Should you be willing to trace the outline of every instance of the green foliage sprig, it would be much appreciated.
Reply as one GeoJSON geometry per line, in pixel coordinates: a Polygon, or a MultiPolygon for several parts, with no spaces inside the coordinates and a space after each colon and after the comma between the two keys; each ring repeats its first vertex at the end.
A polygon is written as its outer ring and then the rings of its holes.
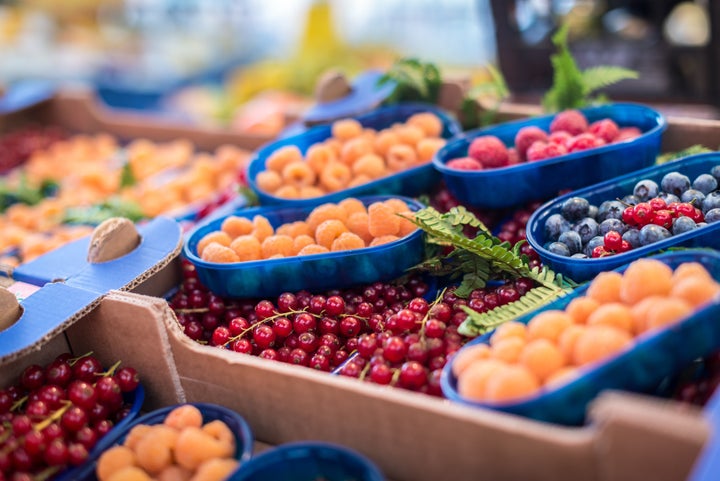
{"type": "Polygon", "coordinates": [[[552,37],[552,42],[557,48],[557,52],[550,57],[553,68],[553,85],[543,98],[543,106],[546,112],[557,112],[563,110],[584,107],[605,100],[602,96],[593,96],[598,90],[609,86],[626,79],[638,79],[638,71],[616,66],[596,66],[581,70],[578,66],[568,47],[568,26],[564,23],[552,37]]]}
{"type": "Polygon", "coordinates": [[[379,80],[377,84],[381,85],[391,82],[395,82],[396,86],[386,103],[392,104],[401,102],[418,101],[433,103],[438,101],[442,80],[440,72],[437,66],[430,62],[423,62],[415,58],[405,58],[397,60],[386,73],[379,80]]]}

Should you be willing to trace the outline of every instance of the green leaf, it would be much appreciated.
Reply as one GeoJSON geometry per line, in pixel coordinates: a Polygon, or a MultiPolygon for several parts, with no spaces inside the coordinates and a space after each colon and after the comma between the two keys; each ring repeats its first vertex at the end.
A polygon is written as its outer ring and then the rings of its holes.
{"type": "Polygon", "coordinates": [[[483,334],[506,322],[514,320],[568,294],[571,289],[554,286],[540,286],[530,290],[518,300],[483,313],[479,313],[466,306],[461,307],[468,316],[464,322],[459,326],[458,331],[461,335],[473,337],[483,334]]]}
{"type": "Polygon", "coordinates": [[[97,225],[108,218],[115,217],[124,217],[136,222],[145,218],[139,205],[133,202],[124,200],[118,197],[112,197],[101,203],[90,206],[82,207],[75,207],[66,209],[63,218],[63,223],[93,225],[97,225]]]}
{"type": "Polygon", "coordinates": [[[124,163],[121,171],[120,184],[120,188],[133,187],[137,182],[137,181],[133,173],[132,168],[129,162],[124,163]]]}
{"type": "Polygon", "coordinates": [[[673,161],[692,155],[703,153],[713,152],[714,151],[704,146],[699,144],[696,144],[679,151],[673,152],[669,152],[658,156],[656,160],[656,164],[662,164],[673,161]]]}
{"type": "Polygon", "coordinates": [[[589,95],[599,89],[604,88],[626,79],[636,79],[640,76],[637,71],[617,66],[609,66],[602,65],[588,68],[582,71],[582,81],[584,85],[585,95],[589,95]]]}
{"type": "Polygon", "coordinates": [[[442,80],[439,69],[432,63],[424,63],[414,58],[403,58],[396,61],[384,75],[379,79],[378,84],[382,85],[392,81],[396,83],[395,89],[385,103],[390,104],[406,101],[423,101],[436,104],[438,98],[442,80]]]}

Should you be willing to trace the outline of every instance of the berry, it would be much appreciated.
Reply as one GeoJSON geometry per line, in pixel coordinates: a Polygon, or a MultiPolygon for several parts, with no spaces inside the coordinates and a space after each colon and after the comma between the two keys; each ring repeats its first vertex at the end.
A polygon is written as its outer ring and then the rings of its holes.
{"type": "Polygon", "coordinates": [[[122,392],[117,382],[114,377],[104,377],[96,382],[95,389],[99,403],[107,406],[114,410],[122,405],[122,392]]]}
{"type": "Polygon", "coordinates": [[[702,205],[705,198],[705,196],[701,191],[697,190],[691,188],[682,193],[681,197],[681,201],[685,203],[690,203],[691,205],[698,206],[702,205]]]}
{"type": "Polygon", "coordinates": [[[622,215],[626,207],[623,203],[615,200],[611,201],[604,201],[599,207],[597,212],[596,219],[598,222],[602,222],[608,219],[608,218],[612,218],[622,220],[622,215]]]}
{"type": "Polygon", "coordinates": [[[705,221],[709,224],[715,223],[719,221],[720,221],[720,208],[715,208],[708,211],[707,212],[704,217],[705,221]]]}
{"type": "Polygon", "coordinates": [[[544,227],[545,238],[550,241],[557,241],[561,233],[571,229],[571,224],[560,214],[553,214],[547,218],[544,227]]]}
{"type": "Polygon", "coordinates": [[[276,338],[276,335],[272,328],[268,325],[265,324],[256,326],[253,332],[253,340],[258,348],[262,350],[272,347],[276,338]]]}
{"type": "Polygon", "coordinates": [[[508,165],[509,161],[509,156],[507,148],[503,142],[497,137],[488,135],[478,137],[472,140],[468,148],[468,156],[480,162],[484,167],[493,168],[502,167],[508,165]]]}
{"type": "Polygon", "coordinates": [[[598,224],[594,219],[590,217],[586,217],[577,223],[572,229],[579,234],[582,242],[585,244],[591,240],[594,237],[598,235],[598,224]]]}
{"type": "Polygon", "coordinates": [[[667,192],[679,197],[692,186],[688,177],[677,172],[670,172],[663,177],[660,184],[663,191],[667,192]]]}
{"type": "Polygon", "coordinates": [[[601,146],[605,144],[605,141],[590,133],[581,133],[571,138],[567,143],[567,147],[568,153],[572,153],[586,150],[601,146]]]}
{"type": "Polygon", "coordinates": [[[290,353],[288,362],[291,364],[306,366],[309,364],[309,357],[308,353],[304,350],[299,348],[294,348],[290,353]]]}
{"type": "Polygon", "coordinates": [[[646,202],[658,196],[659,190],[657,183],[648,179],[644,179],[637,182],[633,190],[633,195],[638,198],[642,202],[646,202]]]}
{"type": "Polygon", "coordinates": [[[598,226],[598,235],[604,236],[606,234],[611,231],[615,231],[622,234],[626,231],[626,225],[620,220],[612,218],[608,218],[600,223],[598,226]]]}
{"type": "Polygon", "coordinates": [[[661,226],[667,229],[671,228],[673,221],[673,217],[672,213],[668,210],[659,210],[654,213],[652,222],[653,224],[661,226]]]}
{"type": "Polygon", "coordinates": [[[325,305],[325,311],[328,316],[338,316],[345,312],[345,302],[342,297],[338,296],[331,296],[326,299],[325,305]]]}
{"type": "Polygon", "coordinates": [[[321,354],[315,353],[312,357],[309,362],[309,367],[317,370],[324,371],[330,371],[330,360],[325,356],[321,354]]]}
{"type": "Polygon", "coordinates": [[[68,409],[62,416],[60,422],[64,430],[68,432],[77,432],[86,425],[88,421],[88,417],[85,411],[78,407],[75,406],[68,409]]]}
{"type": "Polygon", "coordinates": [[[538,161],[556,157],[567,154],[568,150],[564,144],[556,143],[548,143],[541,141],[535,141],[528,149],[526,155],[528,161],[538,161]]]}
{"type": "Polygon", "coordinates": [[[302,312],[296,315],[293,324],[293,331],[298,334],[306,332],[314,331],[317,327],[317,323],[315,317],[310,314],[302,312]]]}
{"type": "Polygon", "coordinates": [[[66,362],[61,361],[59,362],[53,362],[47,367],[45,377],[47,383],[59,386],[64,387],[70,382],[72,375],[72,367],[66,362]]]}
{"type": "Polygon", "coordinates": [[[276,338],[285,338],[290,335],[293,331],[293,323],[286,317],[278,317],[273,322],[272,329],[276,336],[276,338]]]}
{"type": "Polygon", "coordinates": [[[231,349],[235,352],[249,354],[252,352],[252,346],[251,342],[247,339],[242,338],[236,340],[231,343],[231,349]]]}
{"type": "Polygon", "coordinates": [[[619,133],[619,127],[612,119],[603,119],[591,123],[588,128],[588,132],[602,139],[607,143],[612,143],[617,137],[619,133]]]}
{"type": "Polygon", "coordinates": [[[223,346],[229,341],[230,337],[230,332],[228,328],[224,326],[221,326],[216,328],[213,332],[211,340],[211,345],[216,346],[223,346]]]}
{"type": "Polygon", "coordinates": [[[451,169],[472,171],[483,170],[483,165],[479,161],[473,158],[469,157],[462,157],[449,160],[445,165],[451,169]]]}
{"type": "Polygon", "coordinates": [[[666,228],[658,225],[653,224],[649,224],[641,227],[639,238],[641,247],[647,245],[660,241],[669,237],[672,235],[666,228]]]}
{"type": "Polygon", "coordinates": [[[534,142],[538,141],[547,142],[548,134],[537,126],[527,126],[520,129],[517,133],[514,140],[516,150],[518,153],[521,159],[525,159],[527,150],[534,142]]]}
{"type": "Polygon", "coordinates": [[[88,410],[92,409],[98,400],[98,395],[93,386],[84,381],[78,380],[80,381],[73,381],[68,388],[68,399],[75,405],[83,409],[88,410]]]}
{"type": "Polygon", "coordinates": [[[360,320],[353,316],[348,316],[343,318],[340,322],[339,330],[342,335],[346,337],[353,337],[357,336],[360,332],[362,328],[362,324],[360,320]]]}
{"type": "Polygon", "coordinates": [[[588,216],[590,204],[586,199],[579,197],[572,197],[563,202],[561,209],[561,213],[566,220],[573,221],[578,221],[588,216]]]}
{"type": "Polygon", "coordinates": [[[564,257],[568,257],[571,255],[571,251],[565,243],[557,242],[553,242],[546,246],[548,251],[554,254],[559,255],[564,257]]]}
{"type": "Polygon", "coordinates": [[[652,220],[654,216],[654,212],[651,205],[643,202],[633,207],[633,217],[636,225],[643,226],[649,224],[652,220]]]}
{"type": "Polygon", "coordinates": [[[40,388],[45,383],[45,372],[41,366],[34,364],[25,368],[22,374],[21,373],[20,383],[25,390],[29,391],[33,391],[40,388]]]}
{"type": "Polygon", "coordinates": [[[408,361],[403,363],[400,369],[400,373],[398,379],[399,385],[407,389],[411,389],[416,390],[426,384],[427,377],[427,373],[424,367],[420,363],[413,361],[408,361]]]}
{"type": "Polygon", "coordinates": [[[692,184],[692,188],[697,190],[701,192],[706,195],[714,191],[718,188],[718,181],[713,175],[709,174],[702,174],[695,178],[692,184]]]}
{"type": "Polygon", "coordinates": [[[388,385],[392,381],[393,373],[392,369],[386,364],[375,364],[370,368],[369,377],[371,381],[377,384],[384,385],[388,385]]]}
{"type": "Polygon", "coordinates": [[[553,119],[550,125],[550,132],[552,133],[560,131],[566,131],[571,135],[577,135],[585,132],[588,128],[588,122],[584,115],[579,110],[566,110],[557,114],[553,119]]]}
{"type": "Polygon", "coordinates": [[[607,251],[617,251],[621,248],[622,242],[622,237],[620,233],[616,231],[610,231],[604,235],[604,246],[607,251]]]}
{"type": "Polygon", "coordinates": [[[705,213],[713,209],[720,208],[720,191],[712,192],[706,196],[702,203],[702,212],[705,213]]]}
{"type": "Polygon", "coordinates": [[[383,344],[383,356],[389,363],[398,363],[402,361],[407,354],[407,346],[402,338],[395,336],[386,340],[383,344]]]}

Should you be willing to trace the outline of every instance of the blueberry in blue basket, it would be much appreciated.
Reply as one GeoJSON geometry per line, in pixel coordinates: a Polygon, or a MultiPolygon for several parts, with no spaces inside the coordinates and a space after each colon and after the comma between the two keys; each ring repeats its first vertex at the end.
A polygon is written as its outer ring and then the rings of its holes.
{"type": "Polygon", "coordinates": [[[705,194],[698,190],[691,188],[682,193],[680,198],[682,203],[690,203],[694,205],[702,205],[705,198],[705,194]]]}
{"type": "Polygon", "coordinates": [[[561,213],[564,218],[570,221],[577,221],[586,217],[589,215],[589,210],[590,206],[589,202],[585,199],[577,197],[572,197],[563,203],[561,207],[561,213]]]}
{"type": "Polygon", "coordinates": [[[582,239],[577,232],[572,230],[567,230],[559,235],[558,242],[565,244],[570,252],[571,255],[582,251],[582,239]]]}
{"type": "Polygon", "coordinates": [[[665,192],[670,193],[674,195],[679,196],[691,187],[690,179],[686,176],[678,172],[671,172],[664,176],[661,181],[661,189],[665,192]]]}
{"type": "Polygon", "coordinates": [[[672,235],[678,235],[692,230],[697,228],[697,225],[694,220],[689,217],[685,216],[680,216],[673,220],[672,231],[672,235]]]}
{"type": "Polygon", "coordinates": [[[632,194],[642,202],[648,201],[650,199],[657,197],[659,190],[659,186],[654,181],[647,179],[638,182],[635,186],[632,194]]]}
{"type": "Polygon", "coordinates": [[[716,208],[709,210],[705,215],[705,221],[709,224],[711,224],[720,221],[720,208],[716,208]]]}
{"type": "Polygon", "coordinates": [[[692,184],[692,188],[698,190],[706,195],[718,189],[718,182],[713,175],[709,174],[702,174],[694,180],[692,184]]]}
{"type": "Polygon", "coordinates": [[[702,209],[703,213],[706,213],[713,209],[720,208],[720,191],[716,191],[708,194],[705,198],[702,203],[702,209]]]}

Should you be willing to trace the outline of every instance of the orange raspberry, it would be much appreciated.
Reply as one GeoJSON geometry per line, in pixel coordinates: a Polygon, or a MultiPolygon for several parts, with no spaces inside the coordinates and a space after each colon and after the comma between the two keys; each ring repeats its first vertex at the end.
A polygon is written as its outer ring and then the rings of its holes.
{"type": "Polygon", "coordinates": [[[396,236],[399,232],[400,220],[395,214],[391,208],[380,202],[375,202],[368,207],[368,229],[370,234],[374,237],[379,237],[388,235],[392,235],[396,236]]]}
{"type": "Polygon", "coordinates": [[[315,173],[319,175],[328,163],[338,161],[337,155],[333,149],[327,145],[321,144],[313,144],[308,150],[306,156],[306,162],[315,173]]]}
{"type": "Polygon", "coordinates": [[[581,366],[608,358],[614,355],[628,346],[632,343],[632,338],[628,332],[613,327],[602,325],[588,326],[584,332],[580,335],[575,343],[573,355],[573,361],[577,366],[581,366]]]}
{"type": "Polygon", "coordinates": [[[284,224],[276,229],[276,233],[279,234],[287,235],[294,238],[300,235],[306,235],[311,236],[313,232],[308,223],[304,221],[297,221],[293,222],[284,224]]]}
{"type": "Polygon", "coordinates": [[[296,199],[300,198],[300,192],[297,186],[293,185],[283,185],[273,193],[274,196],[285,199],[296,199]]]}
{"type": "Polygon", "coordinates": [[[485,399],[489,402],[505,402],[514,400],[529,396],[535,393],[540,387],[540,383],[536,376],[525,367],[521,365],[509,365],[496,371],[489,376],[486,382],[485,389],[485,399]]]}
{"type": "Polygon", "coordinates": [[[546,339],[536,339],[527,344],[522,351],[519,357],[519,363],[526,367],[532,373],[542,382],[551,376],[566,364],[566,359],[564,354],[556,344],[546,339]]]}
{"type": "Polygon", "coordinates": [[[681,299],[688,303],[694,307],[699,307],[717,297],[720,292],[720,286],[711,278],[709,279],[702,275],[691,276],[687,275],[678,282],[674,284],[669,295],[675,298],[681,299]]]}
{"type": "Polygon", "coordinates": [[[370,242],[369,246],[372,247],[385,244],[392,242],[393,242],[399,239],[400,238],[394,235],[383,235],[385,236],[380,236],[375,238],[370,242]]]}
{"type": "Polygon", "coordinates": [[[687,262],[679,265],[673,272],[672,280],[674,285],[688,277],[693,277],[691,278],[699,277],[711,282],[715,282],[704,266],[697,262],[687,262]]]}
{"type": "Polygon", "coordinates": [[[417,226],[410,220],[415,218],[415,213],[411,211],[405,211],[397,214],[399,218],[399,236],[403,237],[413,232],[417,229],[417,226]]]}
{"type": "Polygon", "coordinates": [[[402,125],[394,129],[399,139],[400,143],[410,146],[414,148],[425,136],[424,132],[418,127],[411,125],[402,125]]]}
{"type": "Polygon", "coordinates": [[[376,154],[366,154],[356,160],[352,167],[352,171],[355,176],[364,175],[371,179],[375,179],[387,175],[387,170],[383,158],[376,154]]]}
{"type": "Polygon", "coordinates": [[[670,298],[666,298],[651,306],[647,312],[646,323],[648,330],[658,329],[682,320],[690,315],[693,311],[693,307],[688,303],[682,299],[670,298]]]}
{"type": "Polygon", "coordinates": [[[348,217],[357,212],[362,212],[367,213],[367,210],[364,204],[359,200],[355,198],[350,197],[342,200],[337,204],[341,207],[344,208],[348,216],[348,217]]]}
{"type": "Polygon", "coordinates": [[[490,347],[486,344],[476,344],[478,345],[468,346],[458,351],[452,362],[452,368],[453,374],[457,377],[472,363],[476,361],[489,358],[490,354],[490,347]]]}
{"type": "Polygon", "coordinates": [[[239,261],[250,261],[262,259],[261,244],[257,237],[250,235],[242,235],[235,238],[230,245],[230,248],[237,254],[239,261]]]}
{"type": "Polygon", "coordinates": [[[341,162],[347,166],[351,166],[360,158],[368,154],[373,154],[373,144],[368,139],[361,137],[357,138],[354,138],[348,141],[343,145],[340,155],[341,162]]]}
{"type": "Polygon", "coordinates": [[[333,137],[342,141],[346,141],[359,136],[363,133],[363,126],[356,119],[341,119],[343,120],[338,120],[332,123],[331,130],[333,137]]]}
{"type": "Polygon", "coordinates": [[[437,152],[446,144],[446,140],[441,138],[424,138],[418,142],[416,149],[419,163],[426,163],[430,162],[437,152]]]}
{"type": "Polygon", "coordinates": [[[369,217],[366,212],[357,212],[350,215],[346,224],[350,231],[362,238],[366,245],[370,243],[374,238],[369,232],[369,226],[368,221],[369,217]]]}
{"type": "Polygon", "coordinates": [[[330,249],[334,241],[343,233],[348,232],[347,228],[342,221],[335,219],[331,219],[322,222],[315,231],[315,238],[317,243],[329,249],[330,249]]]}
{"type": "Polygon", "coordinates": [[[394,213],[398,213],[408,211],[409,209],[408,205],[402,199],[396,198],[391,198],[384,201],[383,203],[391,209],[394,213]]]}
{"type": "Polygon", "coordinates": [[[609,272],[602,272],[595,277],[591,282],[587,290],[587,296],[592,298],[602,303],[620,302],[620,288],[623,275],[617,272],[611,271],[609,272]]]}
{"type": "Polygon", "coordinates": [[[345,209],[337,204],[331,203],[325,203],[327,204],[322,204],[314,208],[308,216],[306,222],[310,231],[310,235],[314,235],[317,228],[321,223],[327,220],[338,220],[344,223],[347,221],[347,213],[345,209]]]}
{"type": "Polygon", "coordinates": [[[574,298],[566,307],[565,311],[573,320],[576,324],[585,324],[590,314],[596,310],[600,306],[600,302],[591,297],[583,296],[574,298]]]}
{"type": "Polygon", "coordinates": [[[495,342],[492,346],[490,352],[490,357],[492,358],[501,360],[508,363],[513,363],[517,362],[521,353],[526,345],[525,340],[519,337],[508,337],[495,342]]]}
{"type": "Polygon", "coordinates": [[[331,244],[331,251],[343,251],[347,250],[360,249],[365,247],[365,242],[357,235],[350,232],[344,232],[337,237],[331,244]]]}
{"type": "Polygon", "coordinates": [[[292,162],[283,167],[282,174],[283,181],[287,184],[294,185],[298,187],[314,185],[316,180],[316,174],[309,165],[302,161],[295,162],[292,162]]]}
{"type": "Polygon", "coordinates": [[[374,150],[380,155],[387,157],[387,154],[391,146],[396,145],[400,143],[397,134],[390,130],[386,129],[378,133],[375,139],[374,144],[374,150]]]}
{"type": "Polygon", "coordinates": [[[459,375],[457,383],[458,393],[464,398],[477,401],[485,401],[486,397],[485,393],[488,380],[498,371],[507,367],[507,364],[496,359],[479,359],[469,364],[459,375]]]}
{"type": "Polygon", "coordinates": [[[276,171],[278,173],[282,172],[286,165],[293,162],[302,161],[302,154],[299,148],[293,145],[281,147],[268,156],[265,165],[267,169],[276,171]]]}
{"type": "Polygon", "coordinates": [[[218,263],[228,263],[239,262],[239,257],[230,247],[224,246],[216,242],[212,242],[203,249],[201,257],[204,261],[218,263]]]}
{"type": "Polygon", "coordinates": [[[528,322],[528,339],[533,340],[533,339],[544,338],[556,342],[561,333],[569,326],[573,324],[572,319],[569,315],[562,311],[558,310],[547,310],[536,315],[528,322]]]}
{"type": "Polygon", "coordinates": [[[294,255],[294,249],[293,238],[286,235],[271,235],[264,239],[261,245],[261,249],[263,258],[269,258],[279,254],[285,257],[294,255]]]}
{"type": "Polygon", "coordinates": [[[521,322],[510,321],[502,324],[495,329],[490,339],[490,344],[493,345],[502,340],[512,337],[517,337],[525,341],[527,334],[527,326],[521,322]]]}
{"type": "Polygon", "coordinates": [[[327,253],[330,251],[326,247],[316,244],[311,244],[304,247],[298,252],[298,256],[318,254],[327,253]]]}
{"type": "Polygon", "coordinates": [[[606,325],[630,332],[633,330],[633,318],[631,310],[628,306],[618,302],[613,302],[600,305],[588,318],[587,321],[587,326],[598,325],[606,325]]]}
{"type": "Polygon", "coordinates": [[[389,169],[394,172],[404,171],[413,167],[417,164],[417,155],[413,147],[403,144],[397,144],[389,148],[386,158],[389,169]]]}
{"type": "Polygon", "coordinates": [[[639,259],[630,264],[624,273],[620,289],[620,296],[622,301],[628,304],[634,304],[646,297],[653,295],[660,295],[664,296],[668,295],[672,287],[672,269],[665,264],[657,260],[651,259],[639,259]]]}
{"type": "Polygon", "coordinates": [[[207,234],[198,242],[197,247],[197,252],[198,256],[202,256],[204,250],[210,243],[214,242],[219,244],[223,246],[229,246],[232,240],[230,236],[226,232],[220,231],[215,231],[207,234]]]}
{"type": "Polygon", "coordinates": [[[251,233],[251,235],[255,236],[258,240],[262,242],[265,238],[273,234],[274,230],[268,219],[260,215],[256,215],[253,219],[253,230],[251,233]]]}
{"type": "Polygon", "coordinates": [[[418,127],[423,131],[425,136],[430,137],[440,137],[443,129],[443,124],[440,118],[436,115],[430,112],[421,112],[413,115],[407,119],[406,123],[410,125],[418,127]]]}
{"type": "Polygon", "coordinates": [[[221,226],[221,230],[229,235],[233,239],[241,235],[246,235],[251,233],[253,229],[253,224],[251,220],[247,218],[232,215],[223,220],[221,226]]]}
{"type": "Polygon", "coordinates": [[[319,187],[315,186],[301,186],[299,189],[299,198],[305,199],[319,197],[325,195],[326,191],[319,187]]]}
{"type": "Polygon", "coordinates": [[[255,180],[260,190],[264,191],[268,193],[273,193],[279,189],[282,185],[282,178],[280,174],[276,171],[272,170],[266,170],[258,173],[255,180]]]}
{"type": "Polygon", "coordinates": [[[293,241],[293,249],[295,254],[298,255],[301,250],[308,245],[315,244],[315,240],[311,236],[307,235],[300,235],[295,237],[293,241]]]}
{"type": "Polygon", "coordinates": [[[329,192],[333,192],[344,189],[352,179],[352,175],[349,167],[343,163],[337,162],[329,162],[325,167],[320,175],[320,184],[329,192]]]}

